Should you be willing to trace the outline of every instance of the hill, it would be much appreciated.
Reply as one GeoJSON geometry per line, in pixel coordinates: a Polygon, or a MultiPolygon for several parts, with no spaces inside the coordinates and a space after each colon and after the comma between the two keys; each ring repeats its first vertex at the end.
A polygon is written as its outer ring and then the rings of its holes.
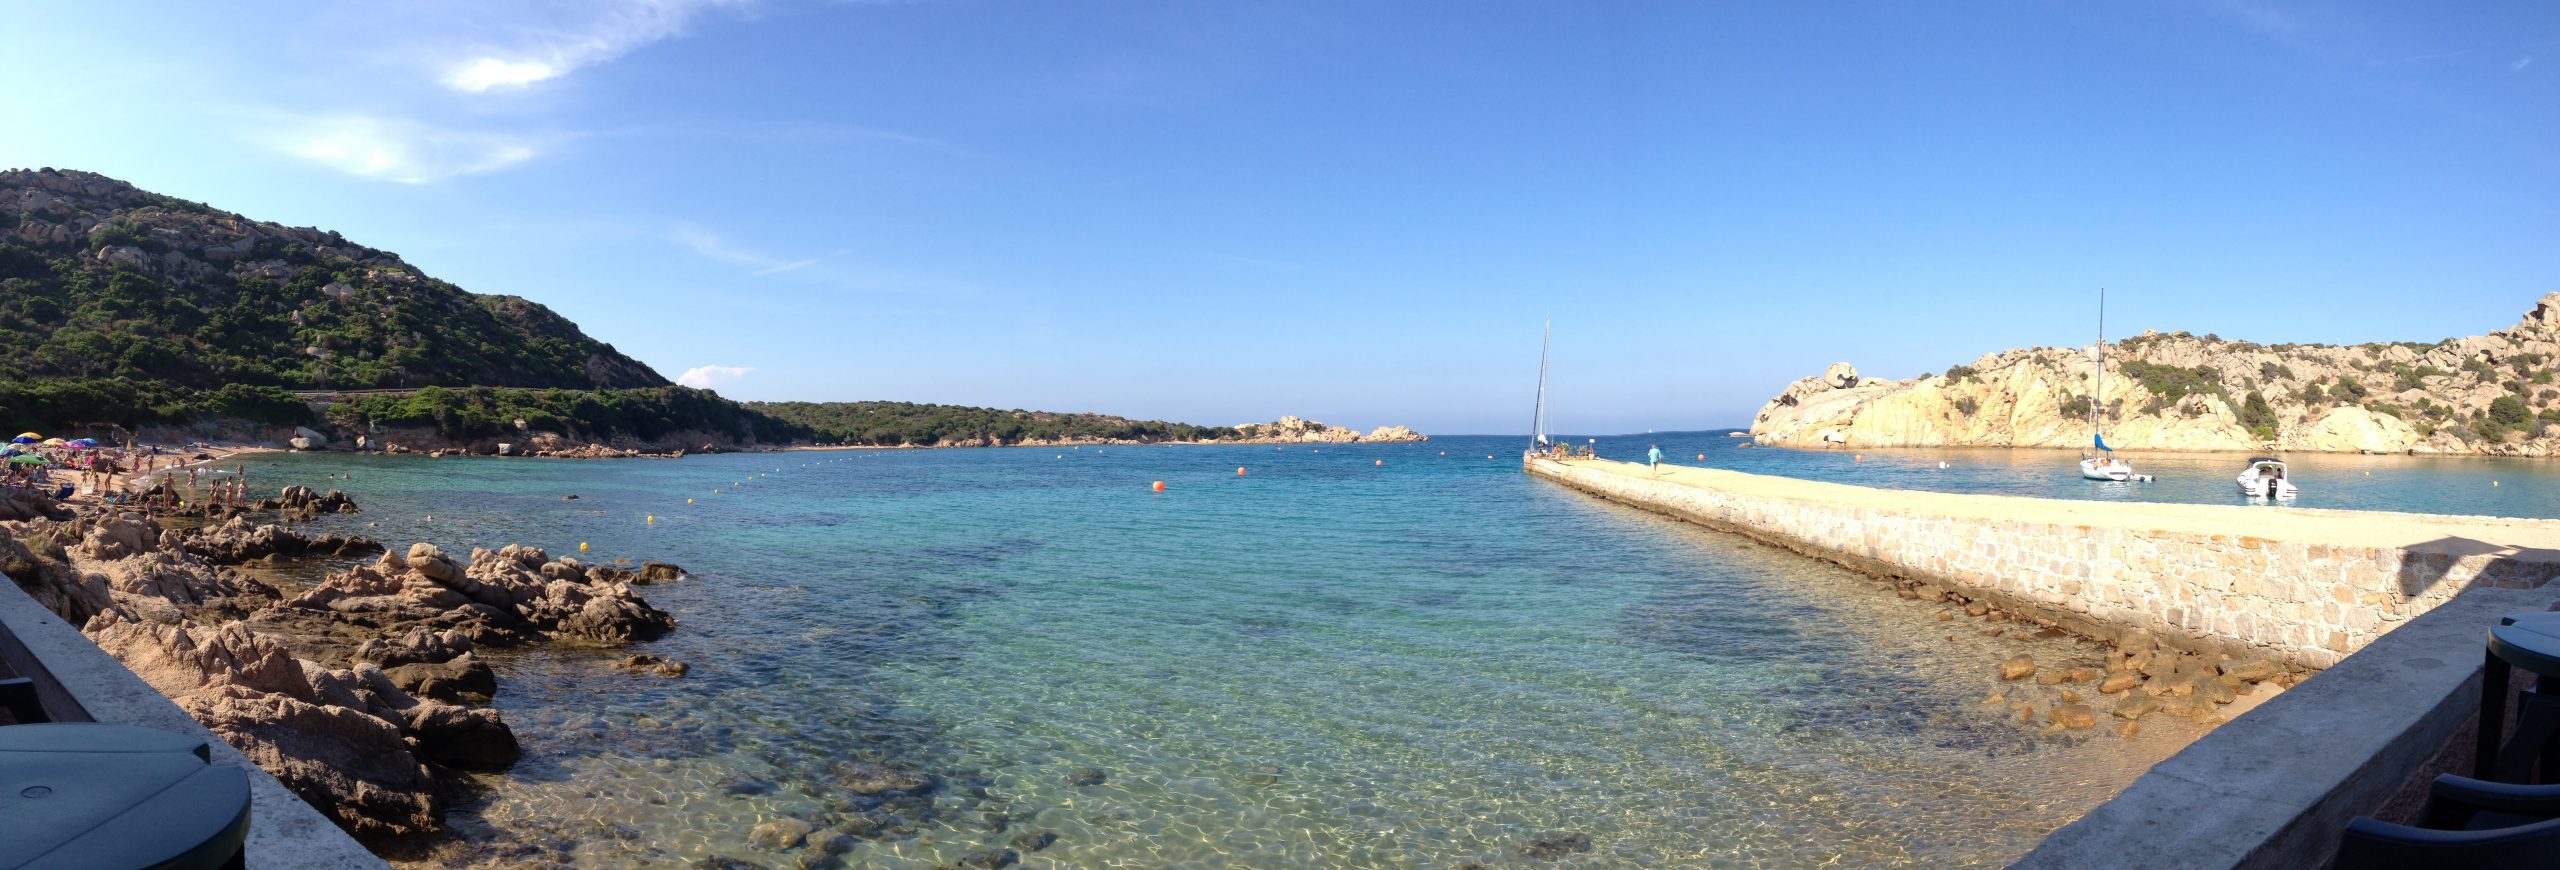
{"type": "Polygon", "coordinates": [[[812,441],[882,445],[964,446],[1042,443],[1252,440],[1407,440],[1421,437],[1395,426],[1367,435],[1287,418],[1252,431],[1109,416],[888,402],[738,404],[709,391],[679,387],[538,303],[518,297],[475,294],[420,272],[396,254],[350,242],[334,231],[281,226],[152,192],[95,173],[50,169],[0,171],[0,347],[0,424],[52,433],[109,435],[114,427],[189,425],[197,435],[276,441],[313,426],[314,443],[392,443],[412,449],[497,452],[502,444],[561,449],[576,441],[653,451],[812,441]]]}
{"type": "MultiPolygon", "coordinates": [[[[2546,296],[2515,326],[2482,335],[2431,342],[2266,345],[2209,335],[2150,332],[2107,346],[2105,389],[2098,399],[2109,445],[2121,449],[2225,451],[2281,450],[2546,456],[2560,453],[2560,386],[2553,385],[2555,356],[2560,354],[2560,292],[2546,296]]],[[[1907,380],[1863,379],[1847,362],[1792,384],[1760,409],[1750,430],[1758,443],[1782,445],[2083,447],[2089,444],[2095,348],[2016,348],[1907,380]]]]}
{"type": "Polygon", "coordinates": [[[81,413],[121,401],[177,414],[209,413],[272,401],[280,390],[479,385],[584,389],[663,387],[669,383],[649,367],[582,333],[576,325],[539,304],[519,297],[473,294],[423,273],[392,253],[350,242],[335,232],[284,226],[153,193],[95,173],[44,169],[0,171],[0,345],[0,375],[25,405],[46,401],[81,413]],[[235,399],[227,404],[199,394],[229,387],[235,399]]]}

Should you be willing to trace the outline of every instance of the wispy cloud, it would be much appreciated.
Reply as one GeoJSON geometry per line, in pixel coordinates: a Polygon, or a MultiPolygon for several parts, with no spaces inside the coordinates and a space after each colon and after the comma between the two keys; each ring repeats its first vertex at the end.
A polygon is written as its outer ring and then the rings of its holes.
{"type": "Polygon", "coordinates": [[[2509,67],[2511,73],[2520,72],[2533,63],[2535,59],[2533,55],[2525,55],[2512,62],[2509,67]]]}
{"type": "Polygon", "coordinates": [[[519,88],[563,76],[580,68],[613,60],[646,45],[679,36],[702,14],[716,8],[751,9],[752,0],[583,0],[513,8],[543,10],[542,20],[526,22],[446,60],[441,81],[447,88],[470,93],[519,88]]]}
{"type": "Polygon", "coordinates": [[[714,389],[721,386],[738,382],[748,374],[756,370],[752,367],[736,366],[707,365],[693,368],[682,373],[675,381],[680,385],[701,389],[714,389]]]}
{"type": "Polygon", "coordinates": [[[798,270],[815,264],[820,261],[816,259],[803,259],[758,269],[749,274],[756,276],[760,276],[776,274],[798,270]]]}
{"type": "Polygon", "coordinates": [[[690,224],[678,224],[669,234],[671,239],[705,258],[752,267],[757,271],[751,274],[765,274],[799,268],[793,261],[773,256],[738,245],[715,233],[690,224]]]}
{"type": "Polygon", "coordinates": [[[2366,61],[2368,67],[2385,67],[2428,63],[2439,60],[2458,58],[2466,55],[2467,51],[2456,51],[2420,54],[2403,57],[2395,60],[2382,60],[2366,61]]]}
{"type": "Polygon", "coordinates": [[[400,183],[415,184],[506,168],[535,158],[552,140],[546,137],[453,130],[404,119],[359,115],[336,115],[314,117],[273,119],[255,126],[251,137],[269,148],[353,175],[400,183]]]}

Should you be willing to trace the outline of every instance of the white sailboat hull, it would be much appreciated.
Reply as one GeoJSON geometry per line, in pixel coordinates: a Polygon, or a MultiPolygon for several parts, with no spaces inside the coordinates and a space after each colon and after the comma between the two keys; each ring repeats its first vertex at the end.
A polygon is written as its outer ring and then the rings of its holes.
{"type": "Polygon", "coordinates": [[[2118,462],[2110,462],[2094,459],[2085,459],[2080,462],[2081,475],[2086,479],[2109,481],[2126,481],[2132,479],[2133,473],[2129,464],[2118,462]]]}

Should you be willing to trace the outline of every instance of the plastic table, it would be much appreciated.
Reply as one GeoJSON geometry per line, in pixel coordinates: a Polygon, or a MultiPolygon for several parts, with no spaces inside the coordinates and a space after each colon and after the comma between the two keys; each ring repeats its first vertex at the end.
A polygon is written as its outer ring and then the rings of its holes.
{"type": "Polygon", "coordinates": [[[0,727],[0,868],[212,868],[241,866],[250,813],[250,791],[244,770],[210,764],[210,750],[201,740],[156,729],[88,723],[44,723],[0,727]]]}

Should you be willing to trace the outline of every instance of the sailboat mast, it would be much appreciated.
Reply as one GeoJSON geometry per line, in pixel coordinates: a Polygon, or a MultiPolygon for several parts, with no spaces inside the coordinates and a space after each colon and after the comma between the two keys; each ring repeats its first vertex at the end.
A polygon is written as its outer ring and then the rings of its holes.
{"type": "Polygon", "coordinates": [[[2105,291],[2102,286],[2098,322],[2098,335],[2096,353],[2096,395],[2092,396],[2091,415],[2093,438],[2102,443],[2102,433],[2100,429],[2100,410],[2103,406],[2103,393],[2105,346],[2104,311],[2105,291]]]}
{"type": "Polygon", "coordinates": [[[1546,417],[1544,410],[1544,396],[1548,371],[1549,352],[1551,332],[1551,321],[1546,321],[1542,326],[1541,360],[1533,419],[1533,430],[1530,448],[1533,452],[1545,438],[1546,417]]]}

